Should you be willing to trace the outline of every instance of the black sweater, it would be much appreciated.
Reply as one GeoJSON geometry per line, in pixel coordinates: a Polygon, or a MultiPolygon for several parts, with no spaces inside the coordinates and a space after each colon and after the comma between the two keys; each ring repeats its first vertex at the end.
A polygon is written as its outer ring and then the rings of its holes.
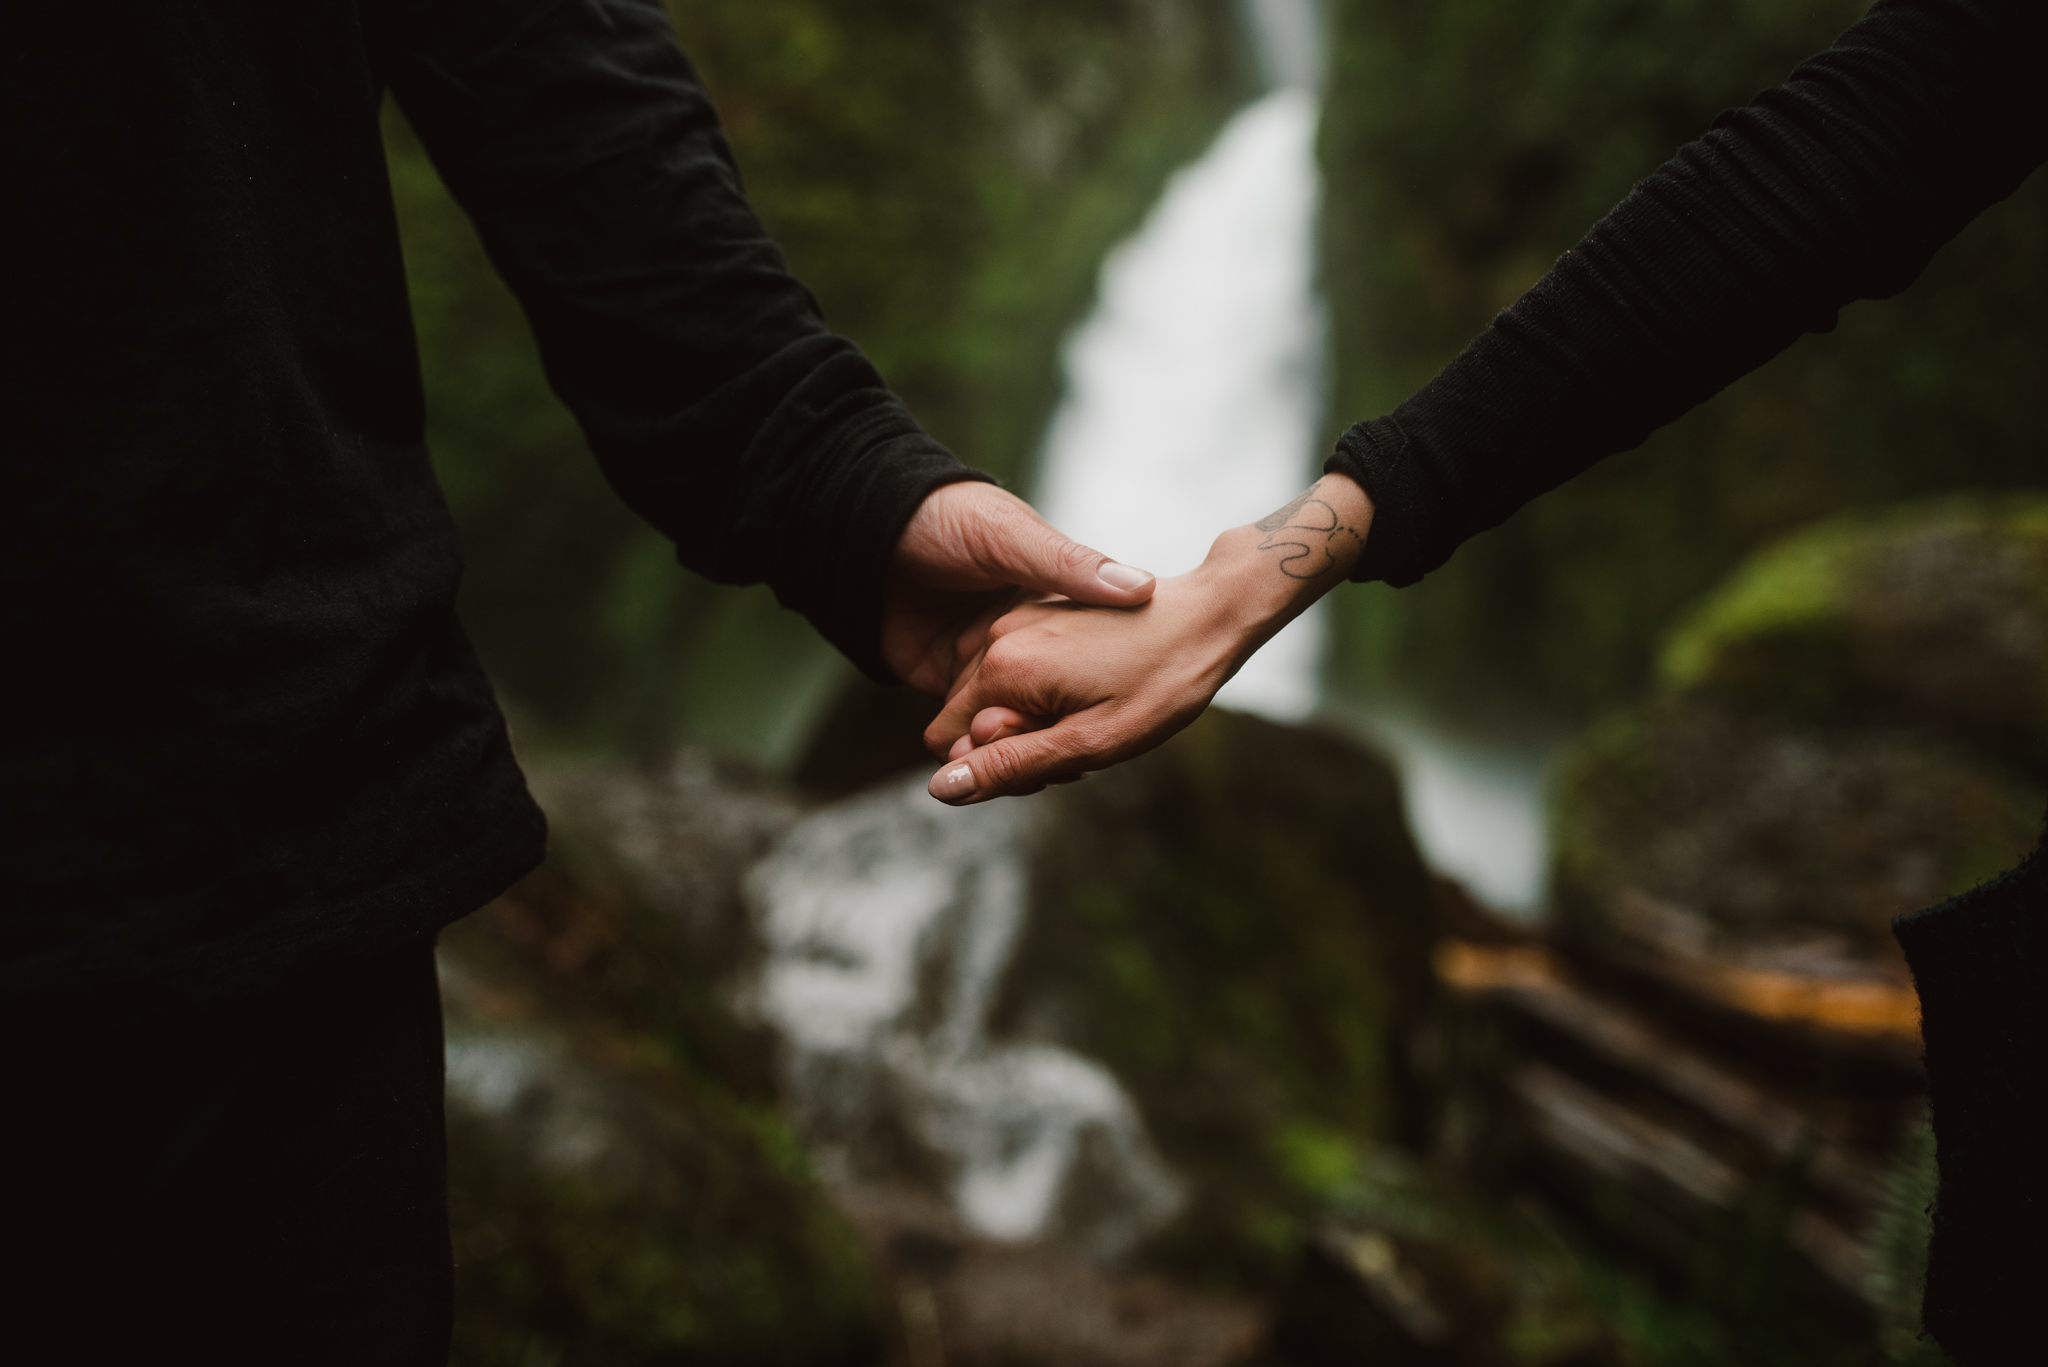
{"type": "MultiPolygon", "coordinates": [[[[1375,499],[1373,529],[1355,577],[1408,585],[1445,562],[1460,543],[1608,455],[1628,448],[1810,332],[1830,330],[1845,303],[1902,291],[1943,243],[2047,160],[2048,4],[2038,0],[1882,0],[1836,44],[1749,105],[1729,112],[1641,185],[1431,383],[1392,413],[1349,429],[1326,468],[1355,477],[1375,499]]],[[[1925,1312],[1928,1329],[1966,1367],[2036,1361],[2042,1354],[2037,1298],[2048,1276],[2048,852],[2038,852],[2020,869],[1945,906],[1902,919],[1896,927],[1918,987],[1941,1175],[1925,1312]]]]}
{"type": "Polygon", "coordinates": [[[0,377],[0,549],[10,662],[0,992],[12,996],[146,974],[204,991],[302,960],[419,936],[481,904],[539,859],[545,831],[511,756],[493,696],[453,615],[460,552],[422,443],[422,393],[377,118],[383,90],[394,93],[530,316],[549,374],[623,497],[676,541],[684,564],[722,583],[766,582],[857,662],[876,673],[879,585],[885,554],[925,492],[970,474],[920,430],[851,343],[831,333],[748,208],[710,102],[679,51],[660,0],[115,0],[0,8],[0,156],[9,204],[0,377]]]}

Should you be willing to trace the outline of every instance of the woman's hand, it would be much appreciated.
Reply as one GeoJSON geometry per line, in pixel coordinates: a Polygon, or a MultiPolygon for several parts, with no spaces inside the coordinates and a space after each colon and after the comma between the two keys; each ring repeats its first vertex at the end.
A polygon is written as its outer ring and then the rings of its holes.
{"type": "Polygon", "coordinates": [[[1018,497],[988,483],[964,482],[943,486],[926,497],[897,542],[885,582],[880,645],[885,662],[910,686],[938,697],[947,694],[963,663],[982,652],[990,623],[1021,599],[1051,594],[1105,607],[1130,607],[1147,601],[1156,583],[1151,573],[1120,564],[1062,535],[1018,497]]]}
{"type": "Polygon", "coordinates": [[[1371,502],[1355,481],[1332,474],[1267,519],[1222,534],[1196,571],[1159,582],[1149,602],[1130,609],[1091,607],[1063,598],[1043,598],[1014,607],[987,626],[985,647],[959,671],[946,706],[925,734],[928,747],[951,761],[931,780],[932,795],[954,805],[1037,791],[1045,785],[1075,779],[1151,749],[1191,722],[1257,648],[1346,575],[1362,548],[1371,517],[1371,502]]]}

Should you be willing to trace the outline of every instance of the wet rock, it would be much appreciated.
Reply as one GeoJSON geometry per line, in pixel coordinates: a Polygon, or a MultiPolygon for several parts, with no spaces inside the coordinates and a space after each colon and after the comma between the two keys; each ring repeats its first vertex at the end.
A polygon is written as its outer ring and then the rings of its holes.
{"type": "Polygon", "coordinates": [[[1724,940],[1741,940],[1754,966],[1824,973],[1847,956],[1890,957],[1889,919],[1931,903],[2015,863],[2031,843],[2039,817],[2040,791],[2008,770],[1922,731],[1799,722],[1675,698],[1606,721],[1581,741],[1565,764],[1556,793],[1554,892],[1558,912],[1573,932],[1592,942],[1614,937],[1656,938],[1675,950],[1689,940],[1702,953],[1724,940]]]}
{"type": "Polygon", "coordinates": [[[1268,1319],[1267,1308],[1252,1298],[1135,1271],[1106,1269],[1089,1258],[1050,1242],[999,1242],[975,1236],[946,1204],[918,1192],[869,1186],[844,1191],[848,1208],[869,1235],[894,1283],[905,1357],[913,1367],[943,1363],[992,1367],[1042,1363],[1071,1367],[1227,1367],[1256,1360],[1268,1319]]]}
{"type": "Polygon", "coordinates": [[[2034,495],[1951,499],[1832,519],[1760,552],[1671,634],[1663,655],[1663,687],[1652,699],[1593,728],[1564,763],[1555,796],[1554,894],[1558,929],[1582,955],[1810,1044],[1883,1044],[1908,1069],[1918,1057],[1918,1011],[1888,924],[2015,864],[2036,838],[2042,799],[2042,726],[2048,718],[2048,501],[2034,495]]]}

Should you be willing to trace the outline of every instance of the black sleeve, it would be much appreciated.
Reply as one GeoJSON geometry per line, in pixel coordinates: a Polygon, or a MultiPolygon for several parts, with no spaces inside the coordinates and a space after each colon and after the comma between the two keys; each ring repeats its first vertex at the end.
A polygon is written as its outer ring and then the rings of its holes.
{"type": "Polygon", "coordinates": [[[1444,563],[1461,543],[1608,455],[1628,449],[1808,333],[1831,330],[1843,304],[1901,292],[1946,241],[1986,207],[2009,195],[2048,154],[2048,119],[2042,107],[2044,13],[2041,0],[1882,0],[1832,47],[1747,106],[1730,111],[1639,186],[1537,284],[1429,384],[1387,416],[1360,423],[1343,435],[1325,468],[1358,479],[1376,503],[1372,533],[1353,577],[1406,586],[1444,563]]]}
{"type": "Polygon", "coordinates": [[[882,569],[897,537],[922,498],[942,483],[979,478],[923,431],[852,343],[834,334],[751,210],[709,97],[679,48],[661,0],[372,0],[365,13],[373,60],[528,314],[552,388],[578,418],[609,480],[628,504],[676,542],[681,562],[720,583],[765,582],[871,676],[889,679],[878,645],[882,569]]]}

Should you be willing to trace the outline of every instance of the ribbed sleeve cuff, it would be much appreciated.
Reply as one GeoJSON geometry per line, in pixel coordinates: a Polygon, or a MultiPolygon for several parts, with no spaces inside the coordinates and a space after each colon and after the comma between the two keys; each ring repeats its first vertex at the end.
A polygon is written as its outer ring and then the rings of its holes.
{"type": "Polygon", "coordinates": [[[2048,1213],[2048,926],[2048,874],[2039,848],[2022,866],[1941,906],[1901,918],[1893,925],[1917,986],[1940,1176],[1923,1312],[1926,1329],[1965,1367],[2022,1361],[2038,1348],[2038,1314],[2031,1299],[2048,1280],[2048,1244],[2041,1235],[2048,1213]]]}
{"type": "Polygon", "coordinates": [[[1391,416],[1356,423],[1341,436],[1324,466],[1325,472],[1346,475],[1360,484],[1373,502],[1373,517],[1364,549],[1350,576],[1354,582],[1382,581],[1399,588],[1418,582],[1426,571],[1420,544],[1414,468],[1404,432],[1391,416]]]}
{"type": "Polygon", "coordinates": [[[780,603],[802,614],[833,645],[869,677],[885,685],[901,682],[883,659],[880,647],[882,609],[888,561],[902,532],[926,496],[946,484],[973,481],[996,483],[992,476],[967,466],[921,429],[905,408],[892,399],[841,427],[833,444],[837,449],[819,466],[828,473],[813,490],[790,535],[814,549],[798,559],[796,573],[770,578],[780,603]]]}

